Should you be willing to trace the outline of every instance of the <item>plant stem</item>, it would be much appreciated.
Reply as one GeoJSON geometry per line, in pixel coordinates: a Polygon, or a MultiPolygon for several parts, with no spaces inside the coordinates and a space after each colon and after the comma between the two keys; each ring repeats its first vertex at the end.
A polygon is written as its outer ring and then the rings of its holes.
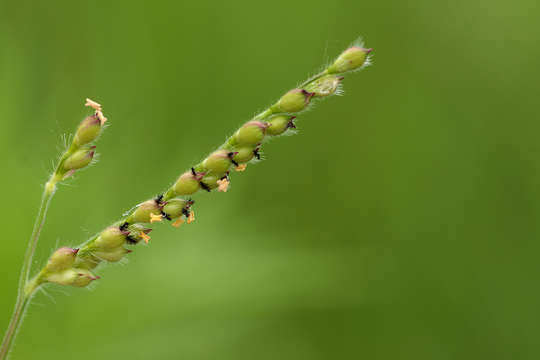
{"type": "Polygon", "coordinates": [[[0,360],[6,359],[13,344],[15,337],[20,326],[25,312],[33,294],[39,285],[37,282],[27,283],[30,275],[33,259],[41,231],[45,222],[48,208],[56,190],[56,184],[58,180],[55,173],[46,184],[43,193],[41,203],[33,230],[25,255],[18,285],[18,293],[16,302],[12,317],[0,348],[0,360]]]}

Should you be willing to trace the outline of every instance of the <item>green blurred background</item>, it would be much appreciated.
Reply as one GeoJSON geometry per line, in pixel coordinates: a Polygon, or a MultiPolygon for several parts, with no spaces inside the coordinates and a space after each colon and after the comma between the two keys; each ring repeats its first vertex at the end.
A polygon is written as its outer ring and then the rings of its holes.
{"type": "Polygon", "coordinates": [[[12,359],[508,359],[539,359],[539,278],[540,145],[538,141],[539,1],[328,1],[215,2],[197,1],[0,1],[0,158],[3,164],[1,177],[0,328],[5,329],[14,303],[19,270],[43,185],[62,144],[61,136],[72,130],[88,111],[82,107],[85,96],[102,102],[111,125],[97,145],[102,160],[57,193],[39,246],[36,265],[41,265],[57,244],[75,246],[110,223],[131,206],[162,191],[180,173],[222,142],[234,129],[335,56],[360,34],[375,51],[375,66],[345,79],[346,96],[332,98],[300,117],[299,136],[276,139],[264,147],[267,160],[234,177],[230,192],[197,195],[197,222],[177,230],[169,226],[159,226],[149,247],[137,247],[126,266],[109,266],[100,271],[101,278],[91,290],[53,287],[36,297],[17,340],[12,359]]]}

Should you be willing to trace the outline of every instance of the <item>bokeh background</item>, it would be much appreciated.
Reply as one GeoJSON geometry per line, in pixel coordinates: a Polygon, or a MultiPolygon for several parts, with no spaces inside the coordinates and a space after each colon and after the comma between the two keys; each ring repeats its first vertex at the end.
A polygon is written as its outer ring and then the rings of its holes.
{"type": "Polygon", "coordinates": [[[361,34],[375,51],[375,66],[345,79],[346,96],[332,98],[299,117],[299,135],[277,139],[264,147],[267,160],[234,177],[230,192],[196,195],[197,222],[178,230],[166,225],[155,230],[150,247],[138,247],[125,266],[109,266],[100,271],[101,278],[91,290],[51,287],[35,298],[16,344],[12,359],[417,359],[539,359],[539,327],[540,144],[538,140],[539,49],[538,0],[508,1],[325,1],[36,1],[0,1],[0,143],[1,175],[0,328],[5,329],[14,303],[19,269],[38,204],[41,188],[62,145],[62,140],[89,111],[82,106],[85,96],[103,103],[111,125],[98,144],[101,161],[57,193],[39,247],[36,265],[41,265],[56,245],[76,245],[111,222],[133,205],[160,192],[182,172],[222,142],[234,129],[330,60],[361,34]]]}

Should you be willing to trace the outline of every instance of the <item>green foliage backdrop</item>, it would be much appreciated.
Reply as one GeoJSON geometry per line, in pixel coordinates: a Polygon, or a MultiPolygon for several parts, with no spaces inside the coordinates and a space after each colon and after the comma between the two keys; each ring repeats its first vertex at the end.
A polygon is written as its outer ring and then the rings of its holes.
{"type": "Polygon", "coordinates": [[[5,1],[0,2],[0,142],[1,176],[0,328],[5,329],[15,298],[18,273],[41,192],[63,134],[74,129],[84,115],[83,100],[87,96],[102,103],[112,125],[99,142],[100,164],[80,174],[72,186],[61,186],[52,206],[37,256],[39,266],[57,244],[76,245],[111,222],[129,207],[163,190],[182,171],[219,145],[234,129],[337,54],[360,34],[375,51],[375,66],[345,79],[346,96],[333,98],[300,117],[299,136],[276,139],[265,147],[266,160],[233,177],[230,192],[197,195],[197,222],[178,230],[164,225],[155,231],[150,246],[136,248],[127,266],[108,266],[92,290],[52,287],[36,297],[16,344],[13,359],[407,359],[538,359],[539,266],[540,154],[538,110],[539,2],[443,1],[188,1],[5,1]]]}

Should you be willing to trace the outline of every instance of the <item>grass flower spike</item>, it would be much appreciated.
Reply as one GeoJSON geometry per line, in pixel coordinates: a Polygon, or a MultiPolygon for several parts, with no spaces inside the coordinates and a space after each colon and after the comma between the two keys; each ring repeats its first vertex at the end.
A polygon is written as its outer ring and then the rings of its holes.
{"type": "Polygon", "coordinates": [[[63,269],[68,262],[68,257],[76,257],[78,250],[71,251],[66,248],[62,248],[53,253],[46,266],[40,272],[40,276],[30,279],[31,268],[38,241],[45,222],[48,209],[59,183],[71,176],[77,171],[89,166],[93,161],[96,148],[93,144],[99,137],[103,130],[106,120],[101,105],[87,98],[85,105],[93,109],[94,113],[83,120],[78,127],[71,143],[61,155],[52,174],[44,186],[42,198],[34,226],[24,258],[19,279],[18,292],[14,310],[7,330],[0,347],[0,360],[6,358],[22,318],[35,291],[44,282],[56,283],[62,285],[85,286],[97,277],[89,274],[81,270],[77,276],[83,277],[87,280],[76,277],[74,272],[66,273],[69,268],[63,269]]]}
{"type": "Polygon", "coordinates": [[[100,264],[122,261],[141,240],[148,244],[153,225],[169,221],[176,228],[185,223],[190,224],[195,220],[194,201],[189,197],[202,190],[209,192],[214,190],[225,193],[230,189],[232,169],[238,172],[246,171],[248,163],[261,158],[261,148],[267,139],[281,135],[296,128],[295,121],[298,114],[309,108],[313,102],[340,93],[345,74],[365,67],[369,62],[371,49],[366,49],[362,46],[352,46],[339,55],[325,70],[285,93],[272,105],[245,123],[221,145],[199,163],[182,172],[172,186],[159,195],[140,203],[114,223],[92,237],[75,249],[63,247],[53,252],[47,263],[32,279],[29,275],[34,252],[50,201],[59,182],[90,165],[95,157],[96,148],[94,144],[101,134],[107,121],[101,104],[87,98],[85,105],[93,109],[94,113],[84,119],[75,132],[72,143],[61,156],[55,169],[45,187],[42,203],[24,262],[19,285],[19,292],[14,314],[0,349],[0,360],[5,359],[9,350],[23,314],[32,296],[39,287],[50,283],[67,286],[85,287],[100,277],[94,274],[100,264]]]}

